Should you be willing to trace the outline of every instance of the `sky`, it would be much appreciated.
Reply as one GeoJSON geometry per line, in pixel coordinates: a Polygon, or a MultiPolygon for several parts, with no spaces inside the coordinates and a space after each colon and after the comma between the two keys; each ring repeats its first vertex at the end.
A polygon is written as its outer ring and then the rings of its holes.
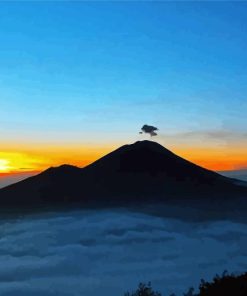
{"type": "Polygon", "coordinates": [[[150,124],[159,127],[159,135],[153,139],[186,159],[213,170],[230,170],[247,168],[247,17],[247,2],[117,2],[58,2],[21,2],[0,2],[0,175],[16,173],[37,172],[47,168],[65,163],[84,166],[123,144],[150,138],[138,133],[143,124],[150,124]]]}

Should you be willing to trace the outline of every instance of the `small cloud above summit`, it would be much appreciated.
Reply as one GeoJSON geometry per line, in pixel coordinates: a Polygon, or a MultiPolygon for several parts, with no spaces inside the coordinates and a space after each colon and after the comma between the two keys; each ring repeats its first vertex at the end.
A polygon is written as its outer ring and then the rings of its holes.
{"type": "Polygon", "coordinates": [[[146,133],[150,134],[151,138],[152,136],[156,136],[157,134],[158,128],[150,125],[146,125],[146,124],[141,128],[141,132],[139,132],[140,134],[145,133],[146,133]]]}

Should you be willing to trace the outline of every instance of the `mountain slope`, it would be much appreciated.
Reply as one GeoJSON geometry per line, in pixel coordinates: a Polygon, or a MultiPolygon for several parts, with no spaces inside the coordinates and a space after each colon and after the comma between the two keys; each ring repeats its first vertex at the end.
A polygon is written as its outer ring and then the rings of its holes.
{"type": "Polygon", "coordinates": [[[247,189],[243,187],[234,185],[231,179],[222,176],[216,173],[200,167],[179,157],[157,143],[150,141],[142,141],[129,145],[125,145],[96,161],[90,165],[82,169],[72,166],[65,165],[55,168],[51,168],[38,175],[7,187],[0,190],[0,204],[24,204],[28,203],[79,201],[84,203],[91,202],[103,203],[108,202],[124,203],[130,201],[134,201],[157,200],[162,201],[174,197],[185,197],[220,196],[225,196],[233,194],[238,195],[247,195],[247,189]]]}
{"type": "Polygon", "coordinates": [[[151,199],[155,198],[161,200],[169,196],[202,195],[212,194],[211,195],[227,194],[234,191],[235,193],[240,190],[232,184],[232,180],[198,166],[176,155],[159,144],[151,141],[141,141],[133,144],[123,146],[95,162],[84,169],[83,173],[87,181],[84,190],[90,196],[94,196],[100,193],[106,199],[112,196],[116,199],[121,196],[126,200],[135,198],[136,200],[151,199]],[[91,180],[97,180],[92,185],[91,180]],[[93,186],[95,190],[90,190],[93,186]]]}

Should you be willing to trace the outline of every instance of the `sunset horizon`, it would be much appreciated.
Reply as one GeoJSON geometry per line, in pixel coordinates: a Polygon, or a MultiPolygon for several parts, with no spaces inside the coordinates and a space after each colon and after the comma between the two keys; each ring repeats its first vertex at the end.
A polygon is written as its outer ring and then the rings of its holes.
{"type": "MultiPolygon", "coordinates": [[[[65,164],[73,165],[82,168],[86,166],[123,145],[132,143],[116,143],[115,145],[109,146],[104,145],[100,146],[85,146],[74,148],[70,146],[63,147],[57,146],[48,149],[44,146],[44,150],[35,149],[31,152],[24,149],[23,151],[19,152],[9,150],[0,152],[0,178],[8,176],[28,173],[33,174],[37,174],[51,167],[55,167],[65,164]]],[[[238,153],[229,151],[229,149],[222,149],[222,147],[193,147],[184,145],[182,147],[170,145],[165,146],[164,141],[160,141],[158,139],[154,141],[159,143],[176,154],[198,165],[210,170],[217,171],[228,171],[246,169],[247,167],[244,156],[246,151],[242,150],[242,155],[240,154],[241,150],[239,148],[238,153]]],[[[142,141],[141,137],[136,136],[136,141],[142,141]]]]}
{"type": "Polygon", "coordinates": [[[51,166],[56,166],[66,163],[83,167],[122,145],[143,139],[143,135],[138,134],[140,128],[145,122],[159,127],[159,135],[153,139],[182,157],[211,170],[231,170],[247,168],[246,93],[246,38],[245,31],[246,23],[243,11],[247,11],[245,3],[225,3],[223,11],[220,3],[198,3],[150,2],[136,3],[132,2],[76,3],[65,2],[61,3],[22,2],[22,3],[1,3],[0,19],[4,30],[2,34],[2,64],[0,72],[1,99],[0,120],[0,175],[34,171],[39,172],[51,166]],[[208,34],[201,34],[205,29],[208,34]]]}

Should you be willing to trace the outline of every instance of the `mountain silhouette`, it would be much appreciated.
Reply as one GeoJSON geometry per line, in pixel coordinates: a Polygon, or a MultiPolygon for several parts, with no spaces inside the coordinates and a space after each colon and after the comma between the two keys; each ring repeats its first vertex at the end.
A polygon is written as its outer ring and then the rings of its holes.
{"type": "Polygon", "coordinates": [[[81,202],[86,204],[94,202],[98,204],[111,203],[124,204],[128,202],[153,201],[163,201],[173,198],[202,198],[207,196],[221,198],[225,198],[228,196],[247,196],[247,187],[235,185],[234,179],[228,178],[194,164],[176,155],[159,144],[151,141],[140,141],[130,145],[125,145],[110,153],[91,164],[83,168],[68,165],[64,165],[54,168],[52,167],[37,175],[6,187],[0,190],[0,203],[12,205],[19,204],[26,204],[64,202],[81,202]]]}

